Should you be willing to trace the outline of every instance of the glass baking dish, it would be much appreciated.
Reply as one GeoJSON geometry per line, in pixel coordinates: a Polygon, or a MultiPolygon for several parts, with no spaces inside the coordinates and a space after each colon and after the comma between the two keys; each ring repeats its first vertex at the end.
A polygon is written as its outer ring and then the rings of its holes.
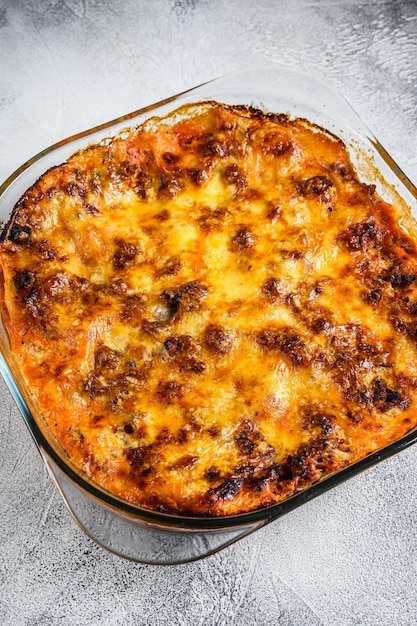
{"type": "MultiPolygon", "coordinates": [[[[417,440],[417,429],[382,449],[330,476],[279,504],[247,514],[218,518],[188,517],[156,512],[132,505],[114,496],[100,487],[70,464],[63,450],[51,435],[30,394],[12,356],[6,331],[0,319],[0,370],[42,456],[48,470],[74,520],[96,543],[120,556],[143,563],[174,564],[186,562],[207,556],[243,537],[380,461],[404,449],[417,440]]],[[[269,111],[303,117],[326,128],[340,137],[348,146],[353,163],[363,181],[376,184],[378,192],[389,202],[399,204],[417,217],[417,190],[346,101],[316,79],[285,67],[270,66],[244,70],[216,79],[177,95],[68,138],[42,151],[20,167],[0,186],[0,219],[5,222],[22,194],[48,169],[63,162],[76,150],[123,131],[128,126],[136,126],[153,116],[164,116],[182,104],[210,99],[232,104],[251,105],[269,111]]]]}

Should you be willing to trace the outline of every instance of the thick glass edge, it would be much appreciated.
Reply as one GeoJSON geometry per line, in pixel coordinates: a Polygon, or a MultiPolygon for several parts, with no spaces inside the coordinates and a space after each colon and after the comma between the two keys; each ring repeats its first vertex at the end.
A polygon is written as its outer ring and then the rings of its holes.
{"type": "MultiPolygon", "coordinates": [[[[225,526],[221,528],[195,528],[175,527],[158,524],[142,520],[138,520],[137,516],[126,516],[120,510],[112,507],[104,506],[101,499],[95,499],[95,503],[123,521],[133,523],[139,522],[142,526],[149,527],[155,533],[161,532],[168,533],[173,532],[178,535],[193,535],[206,536],[211,533],[219,537],[219,533],[225,532],[226,538],[220,541],[216,546],[207,548],[181,558],[168,556],[161,559],[159,552],[154,558],[144,557],[140,555],[134,556],[126,550],[113,547],[100,538],[80,520],[68,497],[66,487],[62,485],[62,480],[56,470],[54,463],[45,450],[39,449],[51,478],[62,498],[69,514],[77,526],[92,540],[99,546],[116,555],[130,561],[143,564],[164,566],[184,564],[202,559],[214,554],[241,539],[251,534],[266,524],[265,519],[253,521],[249,524],[241,524],[235,527],[225,526]],[[226,536],[235,531],[231,537],[226,536]]],[[[68,480],[68,475],[64,474],[65,480],[68,480]]]]}
{"type": "Polygon", "coordinates": [[[8,187],[25,171],[38,161],[57,149],[87,137],[98,132],[126,122],[136,117],[153,111],[160,107],[175,101],[183,95],[192,91],[199,87],[194,87],[189,89],[132,112],[118,117],[65,138],[45,148],[31,157],[9,175],[0,186],[0,195],[1,197],[8,187]]]}
{"type": "MultiPolygon", "coordinates": [[[[9,367],[7,355],[3,353],[0,357],[0,371],[24,419],[39,450],[48,454],[69,479],[90,495],[114,509],[165,528],[192,530],[202,530],[217,529],[246,525],[260,521],[266,523],[276,519],[327,491],[350,478],[412,445],[417,441],[417,430],[410,432],[399,440],[324,479],[307,489],[296,494],[284,501],[260,510],[233,516],[219,518],[205,517],[191,517],[157,512],[132,505],[104,491],[81,476],[54,450],[40,429],[9,367]]],[[[281,77],[303,79],[310,85],[315,85],[315,92],[328,94],[331,98],[323,104],[323,111],[316,112],[319,119],[314,123],[320,123],[321,115],[326,116],[326,109],[336,106],[342,107],[342,120],[352,133],[375,150],[377,154],[393,174],[401,192],[406,191],[417,202],[417,189],[384,148],[345,98],[322,82],[321,78],[280,65],[263,65],[231,73],[208,81],[160,101],[71,136],[48,147],[35,155],[10,174],[0,187],[0,199],[10,187],[21,175],[46,156],[62,147],[72,144],[108,129],[120,127],[124,124],[159,111],[172,103],[179,102],[192,94],[198,95],[205,87],[230,84],[230,92],[233,93],[233,81],[247,76],[265,73],[281,73],[281,77]]],[[[295,114],[297,106],[296,96],[292,96],[295,101],[295,114]]]]}

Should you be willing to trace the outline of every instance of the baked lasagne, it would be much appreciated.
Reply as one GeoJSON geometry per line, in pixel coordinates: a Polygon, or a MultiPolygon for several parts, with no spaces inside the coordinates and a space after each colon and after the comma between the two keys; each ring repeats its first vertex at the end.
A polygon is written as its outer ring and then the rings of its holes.
{"type": "Polygon", "coordinates": [[[386,203],[373,186],[360,181],[341,139],[305,120],[210,101],[190,105],[85,149],[45,173],[20,199],[3,231],[0,248],[2,314],[15,359],[42,417],[72,465],[115,496],[149,509],[185,515],[229,516],[273,505],[401,437],[417,425],[417,259],[415,223],[404,209],[386,203]]]}

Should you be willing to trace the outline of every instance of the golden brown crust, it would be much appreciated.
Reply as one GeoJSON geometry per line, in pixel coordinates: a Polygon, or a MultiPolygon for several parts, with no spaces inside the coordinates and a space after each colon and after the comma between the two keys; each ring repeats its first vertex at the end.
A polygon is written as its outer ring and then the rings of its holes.
{"type": "Polygon", "coordinates": [[[336,137],[304,120],[211,102],[183,107],[174,117],[149,122],[144,126],[75,154],[67,162],[47,172],[21,199],[3,233],[0,254],[3,277],[3,314],[15,356],[45,419],[75,465],[104,487],[124,499],[152,509],[195,515],[231,515],[274,504],[398,438],[416,425],[417,375],[417,316],[415,228],[406,233],[399,227],[400,210],[383,202],[373,187],[359,182],[344,144],[336,137]]]}

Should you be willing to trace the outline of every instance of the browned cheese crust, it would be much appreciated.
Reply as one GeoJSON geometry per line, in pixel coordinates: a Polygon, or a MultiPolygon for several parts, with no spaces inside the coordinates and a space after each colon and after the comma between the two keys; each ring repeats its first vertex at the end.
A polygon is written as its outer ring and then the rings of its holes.
{"type": "Polygon", "coordinates": [[[414,227],[409,219],[407,232],[399,226],[401,210],[384,202],[372,187],[359,181],[342,140],[304,120],[210,102],[183,107],[179,112],[79,152],[44,175],[20,200],[3,232],[0,253],[2,273],[2,310],[16,361],[45,420],[73,464],[104,488],[127,501],[155,510],[192,515],[226,516],[275,504],[400,437],[416,425],[417,375],[417,258],[414,227]]]}

